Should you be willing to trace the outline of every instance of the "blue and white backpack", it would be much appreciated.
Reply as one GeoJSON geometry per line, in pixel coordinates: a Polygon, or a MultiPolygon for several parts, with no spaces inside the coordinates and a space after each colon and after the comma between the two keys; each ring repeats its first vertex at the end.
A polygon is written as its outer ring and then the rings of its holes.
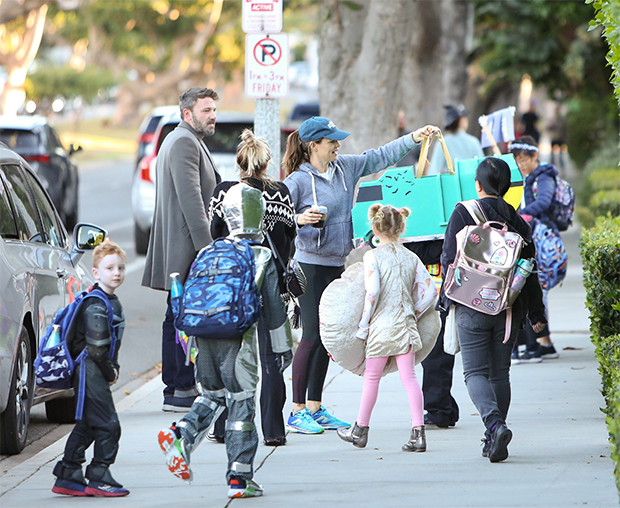
{"type": "MultiPolygon", "coordinates": [[[[45,334],[40,341],[38,353],[34,363],[34,368],[37,385],[44,388],[62,390],[72,388],[72,377],[76,364],[82,365],[88,353],[87,347],[73,360],[69,350],[69,345],[75,334],[75,318],[80,307],[88,298],[95,297],[103,301],[106,306],[110,327],[112,331],[112,343],[110,349],[110,358],[114,356],[116,345],[116,331],[113,325],[114,312],[107,296],[101,289],[95,288],[90,291],[83,291],[77,294],[74,301],[57,312],[52,322],[48,327],[45,334]],[[60,342],[52,347],[49,343],[54,324],[60,326],[60,342]]],[[[81,375],[84,369],[80,369],[80,375],[78,393],[78,401],[76,411],[76,419],[81,419],[85,392],[85,375],[81,375]]]]}
{"type": "Polygon", "coordinates": [[[199,252],[191,267],[184,288],[183,294],[178,301],[172,301],[172,307],[176,312],[175,327],[189,336],[197,336],[202,338],[218,340],[238,338],[258,320],[261,310],[260,296],[255,280],[255,258],[249,241],[236,239],[219,238],[199,252]]]}
{"type": "Polygon", "coordinates": [[[561,238],[550,228],[541,222],[536,220],[533,230],[533,239],[536,251],[536,260],[538,268],[538,276],[542,289],[547,291],[553,288],[562,282],[566,276],[567,270],[567,263],[568,257],[561,238]]]}

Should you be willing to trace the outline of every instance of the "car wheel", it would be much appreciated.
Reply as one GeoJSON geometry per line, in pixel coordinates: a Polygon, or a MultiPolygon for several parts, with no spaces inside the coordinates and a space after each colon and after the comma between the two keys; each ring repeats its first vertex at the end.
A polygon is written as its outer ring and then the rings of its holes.
{"type": "Polygon", "coordinates": [[[46,415],[48,420],[53,423],[75,423],[76,402],[77,396],[72,397],[59,398],[50,400],[45,403],[46,415]]]}
{"type": "Polygon", "coordinates": [[[367,244],[373,249],[378,247],[380,245],[379,240],[373,233],[371,233],[368,238],[367,244]]]}
{"type": "Polygon", "coordinates": [[[27,332],[22,330],[19,340],[7,406],[5,410],[0,416],[1,435],[0,440],[0,453],[10,455],[19,454],[25,446],[27,438],[30,418],[30,410],[33,398],[34,382],[30,343],[27,332]]]}
{"type": "Polygon", "coordinates": [[[146,255],[148,248],[150,234],[150,230],[144,230],[139,227],[138,224],[134,224],[134,230],[135,250],[138,255],[146,255]]]}

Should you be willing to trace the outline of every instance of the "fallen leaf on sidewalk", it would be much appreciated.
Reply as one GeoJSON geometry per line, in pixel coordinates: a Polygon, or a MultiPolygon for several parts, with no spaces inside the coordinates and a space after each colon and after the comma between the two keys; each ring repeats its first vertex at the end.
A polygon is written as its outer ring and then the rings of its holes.
{"type": "Polygon", "coordinates": [[[571,370],[581,370],[585,369],[585,366],[581,367],[571,367],[571,370]]]}
{"type": "Polygon", "coordinates": [[[130,395],[131,393],[129,390],[125,389],[124,392],[126,395],[130,395]]]}
{"type": "Polygon", "coordinates": [[[582,348],[568,346],[563,348],[564,351],[578,351],[584,349],[582,348]]]}

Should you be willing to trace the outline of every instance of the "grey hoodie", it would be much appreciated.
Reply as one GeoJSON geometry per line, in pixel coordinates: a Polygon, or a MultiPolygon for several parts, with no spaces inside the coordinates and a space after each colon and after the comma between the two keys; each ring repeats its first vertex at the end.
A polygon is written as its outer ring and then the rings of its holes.
{"type": "Polygon", "coordinates": [[[380,171],[396,163],[416,145],[410,133],[379,148],[366,151],[360,155],[339,155],[336,161],[331,163],[328,173],[332,173],[331,179],[324,178],[310,163],[304,163],[284,181],[290,192],[296,213],[300,214],[315,204],[327,207],[327,218],[323,229],[317,229],[308,224],[299,227],[296,239],[296,259],[303,263],[326,266],[343,266],[346,257],[353,248],[352,210],[356,185],[360,178],[380,171]]]}

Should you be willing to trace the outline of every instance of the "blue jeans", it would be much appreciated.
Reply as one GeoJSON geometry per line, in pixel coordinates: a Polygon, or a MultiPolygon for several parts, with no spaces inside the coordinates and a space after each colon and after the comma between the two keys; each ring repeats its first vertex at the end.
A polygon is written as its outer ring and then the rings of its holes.
{"type": "Polygon", "coordinates": [[[194,367],[191,362],[188,367],[185,364],[185,355],[180,344],[176,344],[176,331],[174,327],[174,317],[170,302],[170,292],[168,292],[167,302],[168,306],[162,328],[162,380],[165,385],[164,392],[164,397],[188,397],[196,395],[195,386],[194,367]]]}
{"type": "Polygon", "coordinates": [[[464,376],[469,396],[476,407],[488,432],[497,423],[505,423],[510,404],[511,396],[510,378],[511,354],[520,326],[521,316],[513,316],[509,342],[503,344],[505,333],[506,311],[495,316],[484,314],[464,306],[457,304],[450,311],[455,311],[459,343],[461,348],[464,376]]]}

